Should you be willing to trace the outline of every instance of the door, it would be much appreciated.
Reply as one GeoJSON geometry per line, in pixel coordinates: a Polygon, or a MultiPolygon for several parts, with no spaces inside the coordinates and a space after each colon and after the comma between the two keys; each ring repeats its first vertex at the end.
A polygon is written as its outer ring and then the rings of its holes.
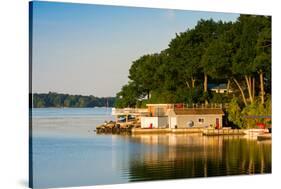
{"type": "Polygon", "coordinates": [[[219,129],[220,128],[219,119],[220,118],[216,118],[216,129],[219,129]]]}

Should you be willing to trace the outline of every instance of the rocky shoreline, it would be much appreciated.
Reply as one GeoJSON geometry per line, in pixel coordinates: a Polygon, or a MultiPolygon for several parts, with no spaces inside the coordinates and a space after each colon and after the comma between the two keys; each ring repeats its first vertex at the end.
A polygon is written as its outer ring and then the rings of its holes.
{"type": "Polygon", "coordinates": [[[96,133],[99,134],[105,133],[106,134],[127,134],[125,133],[130,134],[133,128],[140,128],[140,123],[135,121],[128,122],[126,123],[118,122],[118,123],[114,121],[108,121],[110,122],[105,122],[105,123],[96,127],[96,133]]]}

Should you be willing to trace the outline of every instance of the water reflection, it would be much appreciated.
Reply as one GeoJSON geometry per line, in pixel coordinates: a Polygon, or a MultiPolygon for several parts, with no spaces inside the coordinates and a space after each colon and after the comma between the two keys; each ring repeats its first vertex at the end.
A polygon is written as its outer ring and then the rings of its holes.
{"type": "Polygon", "coordinates": [[[271,141],[263,142],[260,143],[255,140],[231,136],[227,137],[204,137],[199,134],[171,134],[151,135],[147,134],[141,135],[96,135],[93,131],[97,125],[101,124],[106,120],[111,120],[112,116],[105,113],[105,109],[80,109],[74,108],[58,109],[35,109],[32,120],[32,143],[33,185],[37,188],[77,186],[125,183],[135,181],[203,177],[247,174],[266,173],[271,173],[271,141]]]}
{"type": "Polygon", "coordinates": [[[248,140],[238,136],[216,137],[210,137],[202,136],[199,134],[183,134],[147,135],[134,135],[126,138],[132,142],[144,144],[142,148],[139,149],[139,157],[133,156],[129,157],[129,172],[124,172],[128,177],[130,181],[156,180],[165,179],[188,178],[201,177],[221,176],[228,175],[253,174],[262,173],[271,173],[271,142],[259,142],[252,140],[248,140]]]}

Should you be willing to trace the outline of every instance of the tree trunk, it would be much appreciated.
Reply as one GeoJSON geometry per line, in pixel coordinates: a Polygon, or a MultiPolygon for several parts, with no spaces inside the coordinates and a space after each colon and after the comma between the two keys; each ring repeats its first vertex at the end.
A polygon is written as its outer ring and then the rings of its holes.
{"type": "Polygon", "coordinates": [[[195,80],[192,76],[191,80],[192,84],[192,88],[196,87],[195,86],[195,80]]]}
{"type": "Polygon", "coordinates": [[[245,75],[245,78],[247,85],[248,92],[251,104],[253,101],[252,94],[251,90],[252,92],[250,81],[251,83],[250,79],[251,78],[245,75]]]}
{"type": "Polygon", "coordinates": [[[229,94],[230,84],[230,79],[228,79],[227,88],[227,96],[229,94]]]}
{"type": "Polygon", "coordinates": [[[253,77],[252,80],[252,92],[253,102],[255,99],[255,77],[253,77]]]}
{"type": "Polygon", "coordinates": [[[187,88],[190,88],[190,86],[188,82],[189,81],[185,81],[187,88]]]}
{"type": "Polygon", "coordinates": [[[236,84],[238,87],[241,93],[243,100],[244,104],[247,105],[247,103],[243,90],[237,80],[235,78],[233,79],[236,84]]]}
{"type": "MultiPolygon", "coordinates": [[[[204,93],[207,94],[207,87],[208,79],[207,74],[204,74],[204,93]]],[[[208,104],[208,102],[206,98],[205,100],[205,104],[208,104]]]]}
{"type": "Polygon", "coordinates": [[[260,77],[260,87],[261,99],[261,103],[264,104],[264,94],[265,96],[264,88],[264,84],[263,73],[261,70],[259,75],[260,77]]]}

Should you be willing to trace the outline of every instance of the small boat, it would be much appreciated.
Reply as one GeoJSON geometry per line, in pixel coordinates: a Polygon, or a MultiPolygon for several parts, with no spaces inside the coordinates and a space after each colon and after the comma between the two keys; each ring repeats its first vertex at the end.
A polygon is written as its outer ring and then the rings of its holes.
{"type": "Polygon", "coordinates": [[[245,137],[251,139],[257,139],[257,137],[266,133],[268,133],[268,129],[246,129],[248,130],[244,130],[245,135],[246,133],[245,137]]]}

